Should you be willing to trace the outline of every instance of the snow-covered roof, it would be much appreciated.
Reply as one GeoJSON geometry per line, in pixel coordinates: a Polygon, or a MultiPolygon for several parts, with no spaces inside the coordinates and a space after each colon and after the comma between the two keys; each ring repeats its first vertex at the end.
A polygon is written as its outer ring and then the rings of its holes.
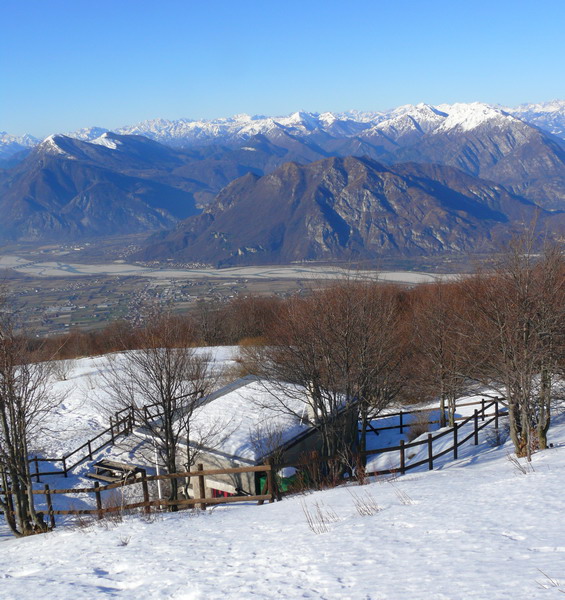
{"type": "Polygon", "coordinates": [[[294,386],[288,386],[288,396],[283,399],[288,409],[283,408],[281,398],[284,394],[284,388],[279,384],[275,384],[253,377],[246,377],[233,382],[211,396],[208,400],[193,416],[190,429],[203,439],[207,439],[207,431],[214,431],[210,452],[231,456],[246,462],[255,463],[263,459],[274,450],[284,445],[310,429],[306,421],[297,417],[305,407],[304,401],[300,399],[302,392],[294,386]]]}
{"type": "MultiPolygon", "coordinates": [[[[191,440],[195,445],[205,447],[206,451],[249,464],[260,462],[275,449],[288,443],[311,430],[306,418],[305,390],[288,384],[288,398],[284,393],[285,387],[280,384],[271,384],[253,377],[244,377],[232,382],[210,395],[192,415],[190,426],[191,440]],[[285,409],[280,401],[284,396],[284,403],[290,410],[285,409]],[[305,419],[298,418],[304,413],[305,419]]],[[[112,408],[111,394],[104,374],[108,372],[110,361],[117,369],[128,353],[116,353],[111,355],[78,359],[67,362],[67,371],[64,381],[53,379],[54,392],[65,395],[65,400],[48,419],[45,426],[54,434],[44,440],[41,448],[31,450],[45,456],[58,456],[63,448],[64,453],[71,452],[108,427],[108,415],[100,407],[112,408]]],[[[237,347],[196,348],[196,352],[209,356],[212,371],[219,373],[235,364],[234,359],[238,351],[237,347]]]]}

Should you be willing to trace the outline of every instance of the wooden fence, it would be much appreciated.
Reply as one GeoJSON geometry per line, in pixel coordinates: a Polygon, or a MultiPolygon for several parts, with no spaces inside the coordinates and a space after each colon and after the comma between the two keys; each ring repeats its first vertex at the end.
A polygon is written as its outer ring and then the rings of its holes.
{"type": "MultiPolygon", "coordinates": [[[[87,460],[93,460],[93,454],[110,444],[114,444],[118,436],[131,434],[136,424],[135,417],[135,411],[133,407],[126,407],[116,412],[110,419],[110,426],[70,453],[60,458],[42,458],[35,456],[29,459],[30,464],[35,465],[31,475],[39,482],[41,476],[56,475],[64,474],[66,478],[69,471],[87,460]],[[61,469],[57,471],[40,471],[39,463],[61,463],[61,469]],[[100,439],[106,437],[105,442],[100,442],[100,439]],[[82,456],[75,457],[82,452],[82,456]],[[69,461],[74,457],[74,462],[69,461]]],[[[143,419],[147,421],[159,418],[162,413],[152,410],[160,407],[159,403],[143,406],[143,419]]]]}
{"type": "MultiPolygon", "coordinates": [[[[263,465],[217,469],[204,469],[202,464],[197,465],[197,470],[179,473],[147,476],[145,472],[140,473],[134,478],[101,486],[97,481],[92,487],[85,488],[51,489],[46,483],[43,490],[33,490],[34,496],[44,496],[47,509],[39,513],[48,518],[51,528],[55,527],[55,515],[92,515],[102,520],[105,514],[140,509],[147,515],[151,512],[152,507],[158,509],[173,506],[177,508],[193,507],[198,506],[201,510],[205,510],[207,506],[227,503],[242,502],[257,502],[262,505],[265,501],[272,502],[279,497],[276,486],[274,474],[276,469],[271,461],[263,465]],[[251,473],[257,472],[266,473],[267,479],[266,488],[262,494],[221,497],[206,497],[205,476],[251,473]],[[158,498],[150,499],[149,482],[194,478],[197,480],[193,486],[195,498],[182,498],[171,500],[158,498]],[[53,497],[62,494],[79,494],[94,495],[97,508],[87,509],[54,509],[53,497]],[[104,506],[102,492],[134,486],[140,486],[144,501],[132,502],[122,502],[117,505],[104,506]]],[[[9,495],[11,490],[3,490],[2,494],[9,495]]]]}
{"type": "Polygon", "coordinates": [[[127,435],[132,432],[135,425],[133,412],[129,407],[115,413],[113,417],[110,417],[110,423],[109,427],[70,453],[60,458],[40,458],[36,456],[28,460],[35,466],[31,473],[38,483],[40,476],[55,475],[61,475],[68,476],[68,472],[87,460],[93,460],[93,455],[100,450],[110,444],[114,444],[117,438],[122,435],[127,435]],[[61,469],[57,471],[40,471],[40,463],[61,463],[61,469]],[[102,441],[102,438],[107,438],[102,441]]]}
{"type": "MultiPolygon", "coordinates": [[[[133,408],[124,408],[113,415],[110,419],[109,427],[73,451],[61,458],[41,458],[36,456],[28,460],[33,464],[32,475],[39,482],[41,476],[59,475],[63,474],[66,478],[70,471],[87,460],[93,460],[93,455],[97,452],[110,444],[114,444],[118,436],[131,434],[135,426],[135,414],[133,408]],[[56,471],[40,471],[40,463],[61,463],[61,469],[56,471]],[[105,442],[99,441],[106,436],[105,442]],[[74,462],[70,461],[74,458],[74,462]]],[[[403,434],[404,428],[409,427],[410,423],[405,421],[406,416],[413,414],[422,414],[430,411],[426,409],[418,409],[411,411],[400,411],[396,413],[390,413],[380,418],[399,417],[399,424],[381,427],[375,427],[369,423],[368,429],[377,434],[381,431],[398,429],[403,434]]],[[[155,404],[144,407],[144,419],[158,418],[159,412],[153,414],[151,410],[160,405],[155,404]]],[[[481,405],[481,410],[483,414],[486,402],[484,399],[478,402],[465,403],[457,406],[464,406],[481,405]]],[[[292,444],[299,442],[302,438],[312,434],[310,430],[300,435],[300,440],[293,440],[292,444]]],[[[431,420],[428,424],[439,424],[438,420],[431,420]]],[[[463,421],[463,418],[459,418],[455,421],[463,421]]]]}
{"type": "MultiPolygon", "coordinates": [[[[272,502],[280,497],[275,473],[284,466],[309,467],[329,460],[320,458],[297,461],[291,464],[274,464],[272,459],[262,465],[219,469],[204,469],[200,463],[196,471],[148,476],[144,471],[133,478],[105,485],[95,482],[93,487],[51,490],[47,483],[42,490],[33,490],[33,495],[44,495],[47,510],[42,512],[49,520],[51,526],[55,527],[55,515],[96,515],[100,520],[108,513],[140,509],[147,513],[153,508],[159,509],[174,506],[178,508],[199,506],[203,510],[209,505],[239,502],[272,502]],[[262,472],[266,474],[266,486],[262,494],[212,498],[206,496],[205,476],[262,472]],[[193,490],[195,497],[172,500],[150,498],[148,484],[153,481],[196,478],[193,490]],[[103,507],[102,493],[114,489],[122,489],[134,485],[141,486],[143,501],[103,507]],[[61,494],[94,494],[97,508],[89,509],[54,509],[53,497],[61,494]]],[[[470,403],[464,406],[481,405],[469,417],[457,419],[453,427],[446,428],[437,434],[428,433],[425,439],[408,443],[401,441],[398,446],[365,451],[359,455],[362,463],[372,456],[398,452],[400,467],[364,472],[365,477],[397,473],[402,474],[409,470],[425,465],[432,470],[437,459],[453,452],[453,459],[458,459],[458,448],[472,439],[476,446],[479,442],[479,432],[492,423],[497,430],[500,417],[507,413],[501,409],[499,399],[470,403]],[[407,465],[407,450],[427,446],[427,457],[407,465]],[[451,434],[454,444],[434,455],[433,442],[451,434]],[[460,429],[469,423],[473,424],[471,432],[461,438],[460,429]]],[[[109,428],[73,452],[62,459],[65,474],[123,433],[129,433],[133,427],[133,415],[128,410],[125,416],[118,413],[109,428]],[[68,458],[87,448],[88,452],[71,465],[66,462],[68,458]],[[97,447],[93,447],[93,443],[110,431],[112,438],[97,447]]],[[[401,418],[398,425],[372,429],[376,431],[398,429],[402,432],[407,425],[401,418]]],[[[407,414],[407,412],[388,414],[386,418],[407,414]]],[[[39,475],[51,475],[55,473],[35,471],[39,475]]],[[[10,490],[3,490],[2,494],[10,494],[10,490]]],[[[409,411],[408,414],[418,413],[423,411],[409,411]]],[[[432,425],[438,421],[428,421],[432,425]]]]}
{"type": "MultiPolygon", "coordinates": [[[[399,423],[394,425],[379,427],[375,427],[369,422],[368,429],[378,435],[380,431],[399,429],[399,433],[403,433],[404,429],[409,428],[413,423],[406,420],[406,417],[412,415],[424,415],[431,412],[438,411],[440,409],[414,409],[416,410],[406,411],[401,410],[398,412],[378,416],[379,421],[393,417],[399,417],[399,423]]],[[[461,407],[480,406],[480,412],[484,413],[486,404],[492,405],[492,402],[496,402],[497,409],[500,414],[500,399],[496,398],[490,401],[483,399],[479,401],[463,403],[457,404],[457,408],[461,407]]],[[[430,420],[426,422],[428,425],[441,424],[441,420],[430,420]]],[[[466,417],[458,417],[453,420],[459,422],[466,420],[466,417]]],[[[447,422],[447,418],[444,420],[447,422]]]]}
{"type": "MultiPolygon", "coordinates": [[[[362,453],[365,458],[372,456],[395,452],[399,454],[399,468],[365,472],[366,476],[389,474],[398,472],[403,475],[408,470],[428,464],[429,471],[433,469],[435,460],[452,452],[454,461],[458,458],[458,448],[472,439],[476,446],[479,442],[478,432],[493,423],[496,430],[499,426],[499,418],[507,413],[501,410],[499,399],[488,402],[484,400],[477,403],[468,403],[460,406],[469,406],[480,404],[482,409],[476,409],[469,417],[456,419],[454,426],[445,429],[436,435],[428,432],[427,439],[406,443],[402,440],[399,445],[383,449],[369,450],[362,453]],[[406,464],[406,450],[427,446],[427,457],[414,463],[406,464]],[[453,445],[435,454],[433,452],[433,442],[449,435],[453,437],[453,445]],[[460,439],[459,431],[464,425],[473,422],[472,432],[460,439]],[[494,411],[490,413],[486,412],[494,407],[494,411]]],[[[402,432],[407,425],[403,425],[401,420],[399,425],[375,428],[375,431],[398,429],[402,432]]],[[[397,416],[407,413],[396,413],[388,416],[397,416]]],[[[435,424],[439,421],[429,421],[429,424],[435,424]]],[[[424,411],[411,411],[415,413],[424,411]]]]}

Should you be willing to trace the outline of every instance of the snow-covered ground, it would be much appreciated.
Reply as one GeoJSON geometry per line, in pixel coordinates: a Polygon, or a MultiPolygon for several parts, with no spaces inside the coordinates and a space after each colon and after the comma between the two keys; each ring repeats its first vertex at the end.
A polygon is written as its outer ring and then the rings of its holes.
{"type": "MultiPolygon", "coordinates": [[[[73,451],[108,427],[110,415],[115,411],[108,392],[108,382],[105,378],[109,373],[109,362],[118,363],[123,360],[123,354],[118,353],[102,356],[84,358],[61,362],[61,366],[53,375],[53,391],[63,397],[63,401],[53,413],[46,424],[48,429],[40,445],[32,447],[32,452],[44,457],[56,458],[73,451]]],[[[198,348],[196,352],[208,355],[212,364],[212,369],[221,378],[236,366],[235,360],[239,347],[220,347],[198,348]]],[[[55,466],[60,468],[60,463],[55,466]]]]}
{"type": "MultiPolygon", "coordinates": [[[[554,448],[534,455],[531,468],[521,461],[525,474],[509,458],[510,444],[493,447],[489,431],[481,431],[480,444],[461,447],[457,462],[445,456],[431,473],[422,467],[400,477],[375,480],[364,486],[351,484],[334,489],[288,497],[280,502],[260,506],[245,503],[219,506],[205,512],[193,511],[159,515],[150,519],[128,515],[121,523],[104,522],[81,526],[61,525],[52,533],[24,539],[0,538],[0,599],[41,598],[62,600],[99,598],[242,599],[285,598],[399,600],[451,599],[518,600],[562,598],[565,591],[565,478],[565,415],[559,416],[549,434],[554,448]],[[317,521],[318,508],[325,519],[318,534],[308,525],[307,512],[317,521]],[[355,504],[373,515],[360,515],[355,504]]],[[[90,426],[86,400],[78,413],[79,398],[71,395],[66,404],[90,426]]],[[[231,361],[229,350],[220,351],[227,362],[231,361]]],[[[50,487],[59,487],[55,478],[50,487]]]]}

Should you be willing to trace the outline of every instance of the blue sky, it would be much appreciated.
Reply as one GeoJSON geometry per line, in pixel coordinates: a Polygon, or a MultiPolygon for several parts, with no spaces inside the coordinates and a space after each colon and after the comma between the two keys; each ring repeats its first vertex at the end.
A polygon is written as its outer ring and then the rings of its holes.
{"type": "Polygon", "coordinates": [[[240,113],[282,115],[303,109],[308,111],[381,110],[408,103],[429,103],[481,101],[510,105],[565,97],[565,0],[431,0],[351,1],[315,0],[220,0],[4,0],[0,5],[2,32],[0,44],[0,129],[15,134],[30,133],[38,137],[94,125],[113,128],[151,118],[212,118],[240,113]]]}

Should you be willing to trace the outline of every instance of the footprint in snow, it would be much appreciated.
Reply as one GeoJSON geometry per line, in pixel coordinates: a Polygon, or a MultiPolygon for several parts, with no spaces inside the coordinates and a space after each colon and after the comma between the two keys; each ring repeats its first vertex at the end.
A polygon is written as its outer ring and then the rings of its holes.
{"type": "Polygon", "coordinates": [[[525,536],[520,535],[512,532],[501,532],[501,535],[510,539],[514,541],[522,541],[526,539],[525,536]]]}

